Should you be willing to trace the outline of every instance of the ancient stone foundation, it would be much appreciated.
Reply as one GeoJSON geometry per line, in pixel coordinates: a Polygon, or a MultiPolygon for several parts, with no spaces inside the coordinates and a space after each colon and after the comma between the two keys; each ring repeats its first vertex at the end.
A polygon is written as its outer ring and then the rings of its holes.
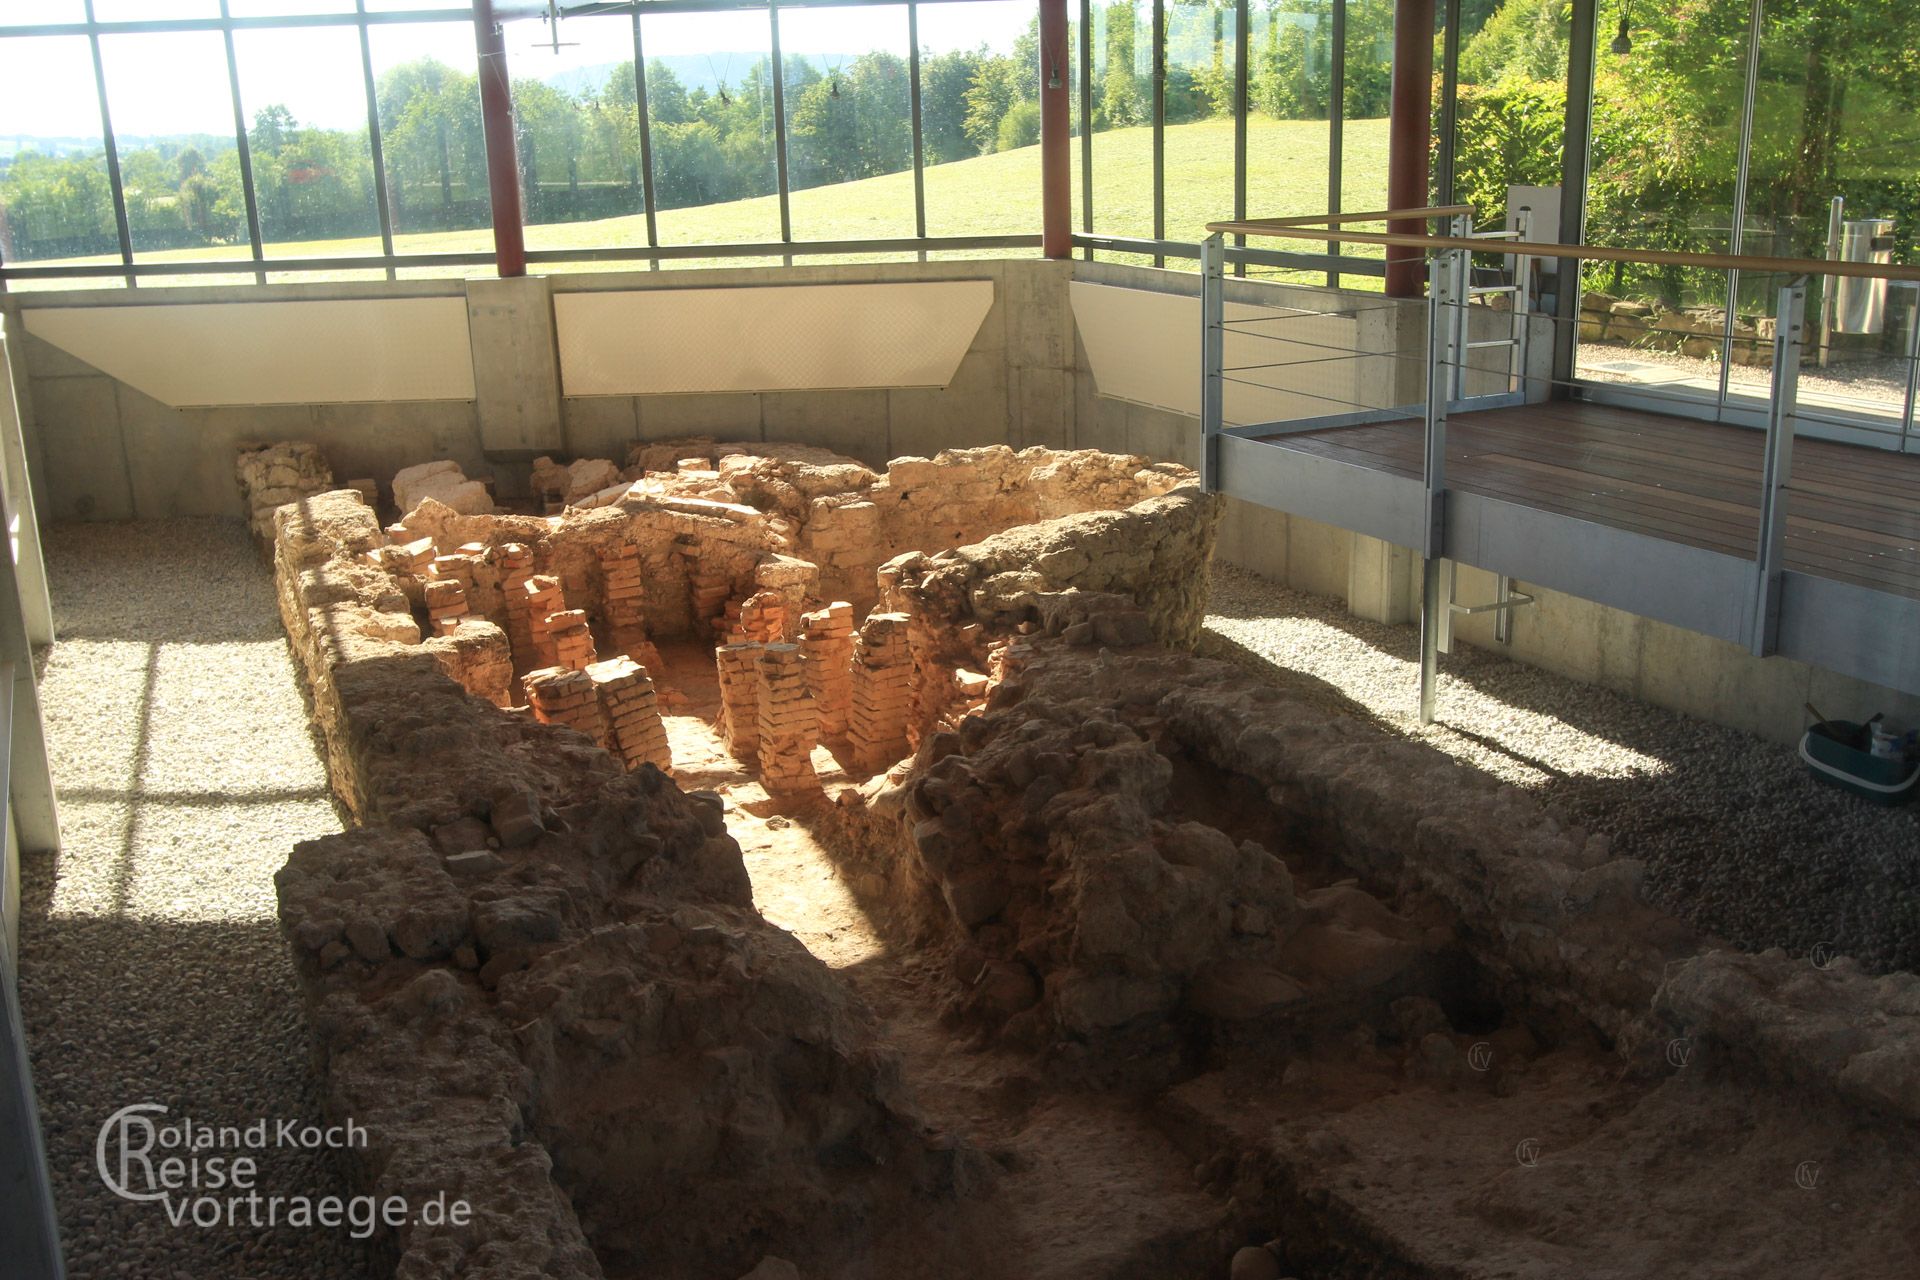
{"type": "MultiPolygon", "coordinates": [[[[884,771],[910,749],[918,681],[939,686],[941,706],[977,705],[993,656],[965,643],[914,656],[910,615],[882,599],[909,563],[1024,522],[1073,520],[1100,506],[1161,502],[1159,519],[1191,527],[1184,577],[1202,579],[1216,509],[1182,471],[1106,455],[987,449],[897,462],[884,475],[816,450],[694,441],[641,452],[627,467],[546,464],[536,468],[537,515],[496,511],[490,493],[447,463],[410,468],[393,478],[401,519],[384,531],[360,491],[307,491],[274,513],[276,577],[286,629],[311,693],[334,785],[357,828],[300,846],[279,879],[283,925],[293,946],[325,1067],[325,1103],[382,1135],[357,1169],[377,1195],[456,1189],[477,1206],[469,1228],[408,1225],[384,1237],[401,1275],[583,1278],[618,1271],[734,1280],[774,1246],[828,1274],[864,1226],[989,1184],[991,1162],[925,1125],[866,1009],[808,953],[753,912],[742,859],[715,797],[675,788],[660,646],[717,641],[718,730],[776,803],[806,804],[821,791],[813,750],[840,741],[853,767],[884,771]]],[[[1170,636],[1197,627],[1199,595],[1168,596],[1141,573],[1101,572],[1103,586],[1124,579],[1170,636]]],[[[1020,579],[1025,591],[1068,590],[1092,557],[1020,579]]]]}

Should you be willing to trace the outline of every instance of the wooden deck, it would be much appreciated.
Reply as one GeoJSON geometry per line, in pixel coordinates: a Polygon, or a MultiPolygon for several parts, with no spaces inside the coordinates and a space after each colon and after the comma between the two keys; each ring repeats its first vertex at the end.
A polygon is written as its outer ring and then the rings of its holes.
{"type": "MultiPolygon", "coordinates": [[[[1764,435],[1759,431],[1576,401],[1457,413],[1447,419],[1448,487],[1748,559],[1755,558],[1764,435]]],[[[1785,565],[1790,569],[1920,600],[1920,456],[1802,438],[1794,444],[1785,565]]],[[[1412,420],[1269,437],[1266,442],[1414,479],[1421,475],[1422,425],[1412,420]]]]}

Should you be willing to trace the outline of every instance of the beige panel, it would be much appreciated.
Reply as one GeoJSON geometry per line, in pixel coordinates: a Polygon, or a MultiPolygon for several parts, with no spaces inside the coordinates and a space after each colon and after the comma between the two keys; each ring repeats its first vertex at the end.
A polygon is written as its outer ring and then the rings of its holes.
{"type": "MultiPolygon", "coordinates": [[[[1227,425],[1284,421],[1300,417],[1347,412],[1360,403],[1372,403],[1360,388],[1361,365],[1376,363],[1343,358],[1354,350],[1358,325],[1352,316],[1301,313],[1229,302],[1224,313],[1229,324],[1224,353],[1230,379],[1226,388],[1224,409],[1227,425]]],[[[1075,281],[1069,286],[1074,316],[1100,394],[1198,417],[1200,405],[1200,318],[1198,297],[1075,281]]]]}
{"type": "Polygon", "coordinates": [[[473,399],[474,384],[465,299],[456,297],[276,302],[181,304],[26,309],[22,313],[29,332],[155,399],[175,407],[195,406],[473,399]]]}
{"type": "Polygon", "coordinates": [[[555,298],[563,386],[569,396],[770,391],[947,386],[992,306],[995,288],[991,280],[560,293],[555,298]]]}

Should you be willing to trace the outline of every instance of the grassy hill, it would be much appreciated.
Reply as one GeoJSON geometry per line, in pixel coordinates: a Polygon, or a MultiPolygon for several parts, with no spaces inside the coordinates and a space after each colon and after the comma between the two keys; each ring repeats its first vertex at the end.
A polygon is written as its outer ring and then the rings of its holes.
{"type": "MultiPolygon", "coordinates": [[[[1038,233],[1040,217],[1040,155],[1037,145],[925,169],[928,233],[937,236],[1038,233]]],[[[1328,126],[1318,122],[1272,121],[1255,115],[1248,123],[1248,211],[1251,216],[1286,216],[1326,210],[1328,126]]],[[[1167,239],[1192,242],[1203,237],[1205,223],[1233,213],[1233,127],[1223,120],[1172,126],[1166,130],[1167,239]]],[[[838,240],[911,236],[914,232],[912,173],[902,172],[850,183],[790,193],[792,234],[796,240],[838,240]]],[[[1094,225],[1103,235],[1152,236],[1152,132],[1141,127],[1094,134],[1094,225]]],[[[657,213],[661,244],[774,242],[779,234],[777,198],[769,196],[657,213]]],[[[1344,138],[1343,208],[1385,207],[1387,121],[1349,121],[1344,138]]],[[[528,247],[545,250],[645,244],[645,218],[634,216],[527,227],[528,247]]],[[[394,241],[398,253],[490,252],[490,230],[408,233],[401,228],[394,241]]],[[[379,253],[377,237],[271,245],[268,258],[379,253]]],[[[219,259],[245,250],[221,247],[141,255],[144,260],[219,259]]],[[[248,282],[251,275],[162,277],[152,283],[248,282]]],[[[550,267],[554,270],[624,270],[639,264],[599,262],[550,267]]],[[[1074,228],[1080,228],[1079,140],[1074,140],[1074,228]]],[[[752,259],[687,259],[669,266],[743,265],[752,259]]],[[[402,270],[406,276],[472,274],[473,268],[402,270]]],[[[298,279],[349,279],[369,272],[303,273],[298,279]]],[[[861,257],[805,257],[806,262],[859,261],[861,257]]],[[[986,250],[962,256],[1001,256],[986,250]]]]}

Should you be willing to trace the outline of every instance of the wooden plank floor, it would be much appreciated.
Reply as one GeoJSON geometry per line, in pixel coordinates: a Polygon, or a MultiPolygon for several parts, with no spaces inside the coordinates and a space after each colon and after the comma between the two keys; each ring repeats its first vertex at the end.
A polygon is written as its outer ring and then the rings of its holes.
{"type": "MultiPolygon", "coordinates": [[[[1756,554],[1763,432],[1574,400],[1454,414],[1448,421],[1448,485],[1454,488],[1751,559],[1756,554]]],[[[1802,438],[1795,441],[1786,548],[1787,568],[1920,599],[1920,456],[1802,438]]],[[[1272,437],[1267,442],[1417,479],[1421,473],[1422,427],[1416,420],[1272,437]]]]}

